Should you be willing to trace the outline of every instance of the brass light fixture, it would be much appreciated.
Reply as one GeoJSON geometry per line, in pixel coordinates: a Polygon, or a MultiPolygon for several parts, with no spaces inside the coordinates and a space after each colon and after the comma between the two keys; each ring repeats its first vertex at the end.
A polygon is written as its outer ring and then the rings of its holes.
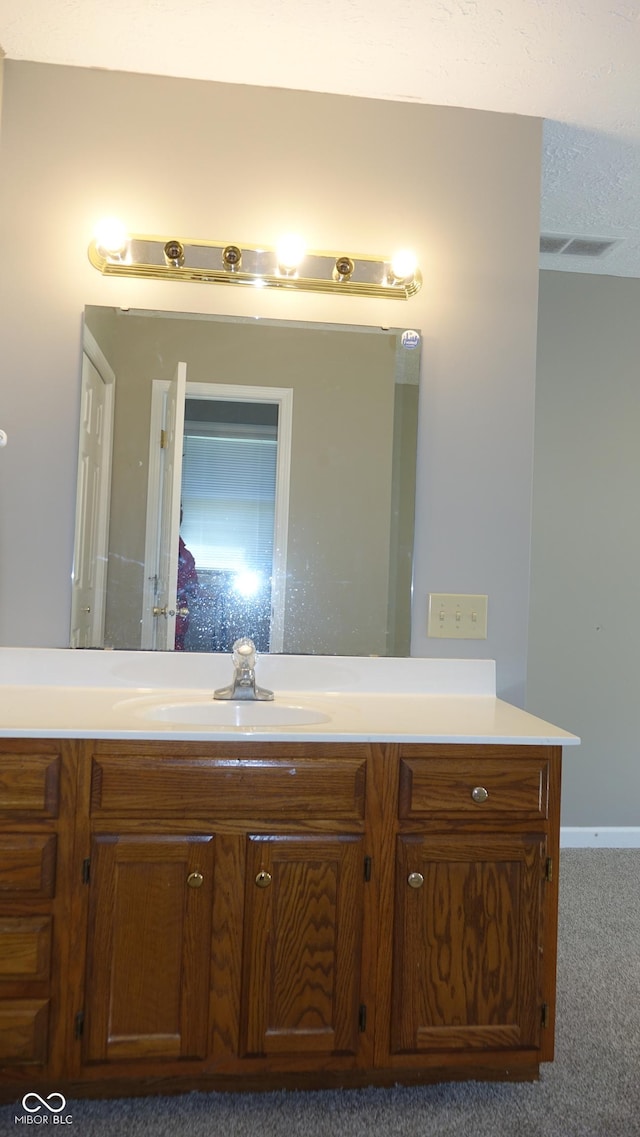
{"type": "Polygon", "coordinates": [[[105,276],[121,276],[227,284],[234,284],[382,298],[408,299],[420,290],[422,279],[414,258],[412,263],[405,254],[399,268],[393,257],[377,257],[305,251],[300,239],[290,237],[278,248],[261,247],[169,237],[134,235],[114,232],[112,224],[107,237],[97,235],[88,247],[90,263],[105,276]]]}
{"type": "Polygon", "coordinates": [[[350,280],[353,274],[355,266],[353,260],[347,256],[339,256],[336,260],[332,276],[335,281],[344,282],[350,280]]]}
{"type": "Polygon", "coordinates": [[[174,240],[168,240],[164,246],[164,251],[165,263],[169,266],[174,268],[181,267],[184,263],[184,248],[180,241],[174,240]]]}
{"type": "Polygon", "coordinates": [[[232,272],[238,271],[241,267],[242,257],[241,249],[235,245],[228,245],[223,249],[222,256],[222,260],[224,268],[232,272]]]}

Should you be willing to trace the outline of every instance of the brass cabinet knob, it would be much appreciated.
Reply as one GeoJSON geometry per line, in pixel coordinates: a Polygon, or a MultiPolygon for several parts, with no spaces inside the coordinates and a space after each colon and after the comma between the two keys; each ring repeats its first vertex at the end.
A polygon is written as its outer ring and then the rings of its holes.
{"type": "Polygon", "coordinates": [[[266,888],[270,885],[272,881],[272,877],[270,873],[266,871],[262,870],[256,875],[255,882],[256,886],[260,888],[266,888]]]}
{"type": "Polygon", "coordinates": [[[407,881],[410,888],[417,889],[422,887],[424,883],[424,876],[419,872],[411,872],[408,876],[407,881]]]}
{"type": "Polygon", "coordinates": [[[484,803],[488,800],[489,794],[487,790],[482,786],[476,786],[471,792],[471,796],[474,802],[478,804],[484,803]]]}
{"type": "Polygon", "coordinates": [[[192,888],[198,888],[202,886],[204,879],[203,874],[197,871],[194,871],[189,874],[187,878],[187,885],[192,888]]]}

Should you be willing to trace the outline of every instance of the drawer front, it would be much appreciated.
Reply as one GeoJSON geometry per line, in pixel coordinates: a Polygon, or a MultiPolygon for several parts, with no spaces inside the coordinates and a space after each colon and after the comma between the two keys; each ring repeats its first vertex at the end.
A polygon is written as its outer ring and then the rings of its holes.
{"type": "Polygon", "coordinates": [[[4,1064],[45,1064],[47,1056],[47,1041],[49,1010],[49,1000],[0,1000],[0,1062],[4,1064]]]}
{"type": "Polygon", "coordinates": [[[50,898],[54,895],[56,858],[56,834],[38,834],[6,833],[0,835],[0,896],[16,899],[28,899],[32,900],[50,898]]]}
{"type": "Polygon", "coordinates": [[[495,748],[488,754],[461,756],[450,750],[447,756],[429,757],[403,755],[400,760],[399,817],[406,820],[431,818],[472,819],[485,817],[540,820],[548,818],[549,796],[549,759],[545,752],[522,756],[522,751],[497,754],[495,748]]]}
{"type": "Polygon", "coordinates": [[[23,754],[4,751],[0,755],[0,814],[27,814],[34,817],[57,817],[59,808],[60,756],[51,754],[23,754]]]}
{"type": "Polygon", "coordinates": [[[0,983],[19,980],[30,981],[41,981],[48,980],[50,975],[52,922],[49,916],[19,917],[5,917],[0,917],[0,983]]]}
{"type": "Polygon", "coordinates": [[[106,755],[93,758],[91,808],[93,817],[209,817],[284,818],[295,820],[302,818],[340,818],[358,820],[364,817],[365,757],[282,758],[270,756],[260,760],[231,758],[207,759],[106,755]]]}

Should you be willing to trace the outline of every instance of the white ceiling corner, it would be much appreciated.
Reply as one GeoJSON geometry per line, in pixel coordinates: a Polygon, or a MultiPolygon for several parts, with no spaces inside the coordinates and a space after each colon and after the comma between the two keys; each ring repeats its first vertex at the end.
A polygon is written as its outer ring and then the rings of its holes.
{"type": "Polygon", "coordinates": [[[242,47],[242,82],[296,89],[516,113],[545,118],[541,220],[541,232],[617,239],[617,243],[602,259],[541,255],[541,267],[640,278],[640,227],[636,189],[640,184],[640,0],[511,0],[502,4],[483,0],[325,0],[112,0],[0,0],[0,49],[7,58],[238,83],[237,48],[242,47]]]}

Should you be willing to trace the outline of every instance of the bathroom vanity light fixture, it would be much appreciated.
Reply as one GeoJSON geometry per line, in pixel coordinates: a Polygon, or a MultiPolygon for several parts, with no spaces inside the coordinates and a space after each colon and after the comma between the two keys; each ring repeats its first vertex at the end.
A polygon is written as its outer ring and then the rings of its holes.
{"type": "Polygon", "coordinates": [[[176,236],[164,237],[127,234],[123,227],[111,219],[108,224],[102,223],[88,249],[90,263],[104,275],[121,276],[256,286],[383,298],[409,299],[421,288],[422,279],[414,257],[403,253],[401,262],[392,257],[377,257],[307,251],[300,238],[289,237],[275,248],[186,239],[176,236]]]}
{"type": "Polygon", "coordinates": [[[302,238],[294,234],[286,234],[278,243],[276,251],[277,270],[279,274],[290,278],[298,273],[305,259],[306,250],[302,238]]]}
{"type": "Polygon", "coordinates": [[[125,225],[116,218],[108,217],[101,220],[96,227],[94,241],[96,248],[102,256],[116,260],[120,260],[127,251],[129,240],[125,225]]]}
{"type": "Polygon", "coordinates": [[[392,282],[401,283],[401,282],[414,279],[417,269],[417,263],[415,255],[410,250],[399,250],[391,259],[389,275],[392,282]]]}

